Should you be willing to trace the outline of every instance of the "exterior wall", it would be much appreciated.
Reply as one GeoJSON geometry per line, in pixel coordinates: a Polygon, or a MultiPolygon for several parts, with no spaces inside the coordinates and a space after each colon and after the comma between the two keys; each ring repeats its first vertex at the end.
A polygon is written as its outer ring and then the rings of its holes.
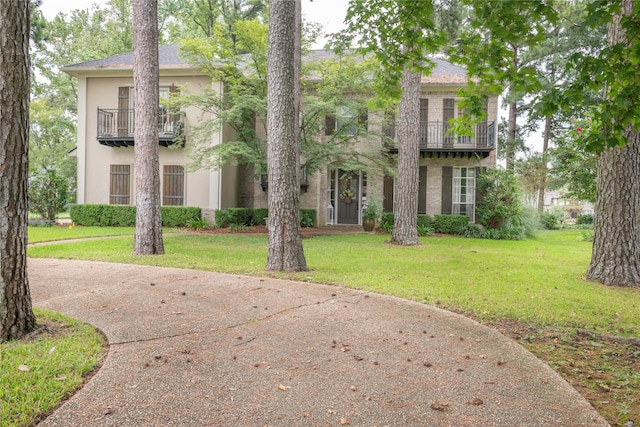
{"type": "MultiPolygon", "coordinates": [[[[131,204],[135,204],[135,194],[134,147],[110,147],[102,145],[97,141],[97,108],[112,109],[118,108],[118,88],[124,86],[132,87],[133,80],[131,74],[118,77],[79,77],[78,130],[78,203],[88,203],[109,204],[110,164],[131,164],[131,204]]],[[[160,172],[164,165],[185,165],[185,206],[195,206],[207,209],[219,209],[223,203],[230,206],[237,204],[237,195],[230,188],[236,185],[234,177],[235,171],[233,167],[225,167],[220,171],[210,171],[206,170],[190,171],[186,168],[190,162],[183,148],[173,149],[160,147],[160,172]],[[225,186],[221,185],[224,178],[225,186]]],[[[160,76],[160,86],[187,85],[192,92],[201,92],[212,84],[208,77],[196,75],[186,76],[160,76]]],[[[189,143],[189,128],[202,118],[207,119],[196,107],[190,107],[185,110],[186,148],[189,143]]],[[[222,136],[218,134],[213,137],[212,144],[219,144],[222,136]]],[[[214,88],[220,90],[220,84],[215,83],[214,88]]]]}

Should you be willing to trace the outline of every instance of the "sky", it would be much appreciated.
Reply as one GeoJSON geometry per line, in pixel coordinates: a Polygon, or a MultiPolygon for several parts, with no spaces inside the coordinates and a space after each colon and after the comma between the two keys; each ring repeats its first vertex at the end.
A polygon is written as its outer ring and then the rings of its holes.
{"type": "MultiPolygon", "coordinates": [[[[335,32],[341,29],[349,0],[302,0],[302,4],[303,14],[306,20],[316,22],[322,25],[326,33],[330,33],[335,32]]],[[[76,9],[88,9],[94,4],[105,5],[107,0],[43,0],[41,9],[45,17],[50,20],[56,16],[60,12],[67,14],[76,9]]],[[[321,38],[313,48],[322,48],[327,41],[321,38]]]]}

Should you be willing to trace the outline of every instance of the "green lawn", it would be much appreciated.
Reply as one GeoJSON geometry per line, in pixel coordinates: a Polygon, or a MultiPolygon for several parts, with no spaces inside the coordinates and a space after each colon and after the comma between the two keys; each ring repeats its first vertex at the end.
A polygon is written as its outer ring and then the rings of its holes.
{"type": "Polygon", "coordinates": [[[71,396],[84,380],[84,376],[93,371],[104,355],[103,350],[104,343],[101,334],[91,326],[61,315],[40,310],[34,310],[41,332],[29,339],[8,342],[0,344],[0,412],[0,425],[5,426],[31,426],[38,419],[54,410],[62,400],[71,396]]]}
{"type": "MultiPolygon", "coordinates": [[[[637,346],[617,343],[616,337],[640,337],[640,290],[604,286],[583,280],[593,245],[581,239],[582,231],[570,230],[539,232],[536,238],[522,241],[498,241],[432,236],[421,238],[422,247],[401,247],[388,244],[389,235],[364,234],[317,237],[304,240],[304,249],[311,271],[293,274],[264,272],[267,254],[267,236],[251,234],[166,234],[164,239],[166,254],[161,256],[133,256],[131,228],[125,237],[100,240],[63,242],[28,248],[28,256],[93,260],[174,267],[286,278],[344,286],[397,296],[460,312],[499,330],[516,340],[553,367],[593,404],[613,426],[624,425],[640,412],[640,359],[637,346]],[[603,338],[584,337],[577,330],[585,330],[608,336],[603,338]]],[[[113,231],[98,228],[95,233],[113,231]]],[[[40,233],[35,239],[45,239],[40,233]]]]}
{"type": "MultiPolygon", "coordinates": [[[[538,239],[521,241],[499,241],[444,237],[421,237],[422,247],[401,247],[384,243],[390,236],[365,234],[318,237],[304,240],[304,248],[311,271],[298,274],[281,274],[277,276],[319,283],[334,284],[392,295],[458,310],[485,319],[507,318],[531,323],[575,326],[599,332],[632,335],[640,334],[638,312],[640,293],[636,290],[605,287],[583,280],[591,250],[591,243],[582,241],[579,231],[540,232],[538,239]]],[[[264,272],[267,250],[267,238],[263,235],[212,234],[208,235],[173,235],[165,237],[165,256],[141,257],[132,255],[132,237],[92,241],[69,242],[29,248],[29,256],[93,260],[165,266],[255,275],[268,275],[264,272]]]]}
{"type": "MultiPolygon", "coordinates": [[[[133,235],[135,231],[135,227],[99,227],[73,226],[61,225],[63,226],[39,227],[28,227],[28,239],[29,243],[36,243],[68,240],[89,238],[98,237],[121,236],[133,235]]],[[[165,233],[177,233],[182,231],[179,229],[167,228],[162,230],[165,233]]]]}

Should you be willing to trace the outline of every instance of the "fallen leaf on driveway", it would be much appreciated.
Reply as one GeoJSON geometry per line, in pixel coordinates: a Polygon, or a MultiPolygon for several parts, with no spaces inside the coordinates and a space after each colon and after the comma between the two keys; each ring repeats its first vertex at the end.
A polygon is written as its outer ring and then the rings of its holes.
{"type": "Polygon", "coordinates": [[[277,386],[278,389],[284,391],[289,390],[292,388],[289,386],[285,386],[281,384],[277,386]]]}
{"type": "Polygon", "coordinates": [[[430,405],[431,409],[440,411],[444,411],[448,406],[448,403],[440,403],[436,402],[430,405]]]}
{"type": "Polygon", "coordinates": [[[477,398],[475,398],[470,401],[467,401],[466,404],[469,405],[474,405],[478,406],[483,404],[484,403],[481,399],[477,398]]]}
{"type": "Polygon", "coordinates": [[[340,424],[343,425],[349,425],[349,422],[347,418],[343,417],[341,417],[340,420],[340,424]]]}

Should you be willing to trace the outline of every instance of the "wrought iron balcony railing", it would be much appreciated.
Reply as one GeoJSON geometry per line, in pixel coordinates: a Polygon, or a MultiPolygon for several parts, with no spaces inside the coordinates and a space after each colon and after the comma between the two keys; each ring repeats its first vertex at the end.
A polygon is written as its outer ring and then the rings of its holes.
{"type": "MultiPolygon", "coordinates": [[[[437,122],[424,122],[420,123],[420,150],[428,152],[431,151],[489,151],[493,149],[495,145],[496,129],[495,122],[483,122],[476,124],[473,128],[474,132],[474,136],[457,136],[450,132],[450,126],[448,123],[436,121],[437,122]]],[[[395,142],[397,139],[397,125],[394,123],[384,127],[383,132],[383,144],[388,147],[392,152],[395,148],[395,142]]]]}
{"type": "MultiPolygon", "coordinates": [[[[102,109],[98,108],[97,140],[102,144],[113,147],[134,146],[135,120],[134,109],[102,109]]],[[[159,108],[158,125],[159,145],[167,147],[175,144],[184,145],[184,123],[185,117],[184,113],[171,113],[163,108],[159,108]]]]}

